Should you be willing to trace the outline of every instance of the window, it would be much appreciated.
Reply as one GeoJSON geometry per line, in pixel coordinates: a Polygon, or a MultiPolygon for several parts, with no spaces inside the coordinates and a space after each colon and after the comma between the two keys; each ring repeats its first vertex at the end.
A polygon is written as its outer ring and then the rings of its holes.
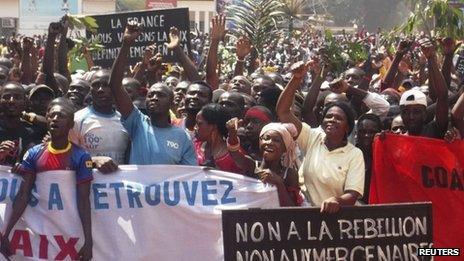
{"type": "Polygon", "coordinates": [[[2,27],[5,28],[15,28],[15,19],[13,18],[3,18],[1,19],[2,21],[2,27]]]}

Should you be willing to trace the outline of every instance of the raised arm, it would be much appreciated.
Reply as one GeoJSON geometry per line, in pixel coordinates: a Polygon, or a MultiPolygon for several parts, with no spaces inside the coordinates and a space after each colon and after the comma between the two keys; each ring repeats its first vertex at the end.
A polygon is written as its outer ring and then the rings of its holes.
{"type": "Polygon", "coordinates": [[[66,15],[62,18],[61,22],[62,26],[61,27],[61,32],[59,44],[58,49],[58,71],[59,73],[67,78],[69,82],[71,82],[71,78],[68,66],[68,47],[66,39],[68,31],[69,25],[69,19],[66,15]]]}
{"type": "Polygon", "coordinates": [[[146,70],[148,67],[150,59],[153,57],[153,46],[149,46],[145,49],[142,61],[136,64],[133,73],[133,78],[137,79],[140,83],[144,86],[146,82],[145,75],[146,70]]]}
{"type": "Polygon", "coordinates": [[[171,27],[170,30],[169,36],[170,40],[170,44],[166,44],[169,50],[172,50],[177,59],[180,63],[184,69],[184,71],[189,81],[194,82],[194,81],[198,81],[202,80],[195,65],[183,51],[181,47],[180,46],[180,41],[179,32],[177,28],[175,27],[171,27]]]}
{"type": "Polygon", "coordinates": [[[369,89],[369,85],[371,81],[374,71],[372,59],[372,55],[369,53],[367,60],[366,60],[361,68],[364,72],[365,73],[363,78],[358,86],[358,88],[363,90],[367,90],[369,89]]]}
{"type": "Polygon", "coordinates": [[[308,70],[310,66],[310,62],[305,63],[303,62],[299,62],[292,65],[292,71],[293,75],[290,81],[285,88],[281,94],[278,100],[276,107],[276,112],[278,117],[281,122],[286,123],[290,123],[294,124],[297,129],[298,135],[301,131],[302,127],[302,122],[291,112],[291,108],[293,104],[295,94],[298,89],[308,70]]]}
{"type": "Polygon", "coordinates": [[[39,61],[38,50],[38,46],[33,44],[31,50],[31,66],[32,78],[31,82],[34,82],[36,77],[39,72],[39,61]]]}
{"type": "Polygon", "coordinates": [[[328,71],[327,67],[323,66],[322,69],[317,62],[312,66],[314,74],[312,83],[307,95],[306,95],[303,106],[302,115],[304,121],[313,128],[317,128],[319,124],[317,118],[315,114],[314,109],[316,105],[322,83],[327,75],[328,71]]]}
{"type": "Polygon", "coordinates": [[[374,114],[380,117],[380,118],[384,118],[388,113],[390,105],[387,101],[378,94],[367,91],[357,88],[348,85],[345,80],[341,80],[340,84],[331,85],[331,91],[337,93],[341,93],[345,92],[348,95],[352,97],[357,97],[357,100],[361,100],[371,111],[374,114]]]}
{"type": "Polygon", "coordinates": [[[397,74],[396,75],[392,83],[389,88],[394,88],[392,89],[398,90],[404,80],[407,76],[409,72],[409,67],[407,63],[403,61],[401,61],[398,66],[397,74]]]}
{"type": "Polygon", "coordinates": [[[448,94],[445,81],[441,72],[438,66],[437,57],[435,47],[428,39],[423,39],[419,41],[421,45],[421,50],[424,54],[427,59],[428,63],[429,77],[429,82],[430,88],[433,88],[437,99],[436,102],[436,106],[435,119],[439,128],[444,131],[448,128],[448,94]]]}
{"type": "Polygon", "coordinates": [[[113,65],[110,78],[109,83],[116,105],[117,109],[121,114],[123,118],[127,118],[133,110],[134,106],[126,90],[122,87],[122,82],[124,75],[125,67],[128,61],[128,56],[131,46],[134,42],[136,38],[141,34],[140,29],[137,23],[133,21],[128,23],[124,32],[122,44],[120,51],[113,65]]]}
{"type": "Polygon", "coordinates": [[[151,58],[150,59],[147,67],[146,74],[146,79],[149,85],[150,86],[158,82],[162,82],[162,76],[164,71],[162,61],[162,57],[161,53],[157,53],[151,58]]]}
{"type": "Polygon", "coordinates": [[[206,67],[206,82],[210,84],[214,88],[212,89],[217,89],[219,85],[219,76],[217,72],[218,66],[218,51],[219,41],[223,40],[226,32],[225,25],[225,16],[221,15],[217,15],[212,18],[212,28],[210,33],[211,41],[210,47],[208,53],[206,67]]]}
{"type": "Polygon", "coordinates": [[[455,40],[451,38],[446,38],[439,42],[441,43],[444,57],[444,59],[442,67],[442,74],[444,78],[446,85],[447,89],[448,88],[450,87],[451,79],[451,71],[453,64],[452,65],[453,56],[456,50],[461,44],[461,42],[455,42],[455,40]]]}
{"type": "Polygon", "coordinates": [[[55,41],[57,36],[61,30],[61,23],[52,22],[54,23],[50,23],[48,33],[47,40],[45,48],[45,52],[43,60],[43,66],[42,70],[44,74],[45,79],[45,84],[51,88],[55,91],[56,96],[60,96],[62,92],[59,88],[56,80],[54,76],[54,63],[55,41]]]}
{"type": "Polygon", "coordinates": [[[82,51],[83,53],[83,55],[87,63],[88,69],[91,70],[89,69],[95,66],[95,64],[93,59],[91,55],[91,54],[87,48],[88,47],[84,47],[82,51]]]}
{"type": "Polygon", "coordinates": [[[21,69],[22,73],[21,78],[21,83],[27,85],[33,82],[33,75],[32,66],[31,55],[31,51],[33,47],[33,39],[28,37],[24,37],[22,41],[23,48],[21,64],[21,69]]]}
{"type": "Polygon", "coordinates": [[[239,141],[237,133],[238,126],[240,121],[237,118],[233,118],[227,122],[226,126],[228,130],[228,135],[227,144],[229,152],[237,166],[249,176],[253,176],[256,167],[255,162],[252,158],[244,154],[239,141]]]}
{"type": "Polygon", "coordinates": [[[234,72],[234,76],[241,75],[243,75],[245,64],[245,59],[248,54],[250,54],[252,48],[251,43],[249,39],[245,37],[240,37],[237,42],[236,45],[236,50],[237,60],[235,66],[234,72]]]}
{"type": "Polygon", "coordinates": [[[398,71],[398,67],[403,57],[409,49],[411,44],[409,41],[401,41],[398,47],[398,49],[393,60],[391,65],[387,72],[386,76],[381,86],[381,91],[392,87],[395,77],[398,71]]]}

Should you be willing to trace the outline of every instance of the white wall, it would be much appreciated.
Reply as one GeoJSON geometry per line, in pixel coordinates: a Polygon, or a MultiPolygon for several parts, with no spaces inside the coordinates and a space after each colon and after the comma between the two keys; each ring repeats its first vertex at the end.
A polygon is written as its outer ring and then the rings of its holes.
{"type": "Polygon", "coordinates": [[[115,12],[115,0],[81,0],[82,2],[82,14],[98,14],[111,13],[115,12]]]}
{"type": "Polygon", "coordinates": [[[189,17],[190,21],[195,21],[195,22],[197,26],[200,30],[205,32],[209,32],[209,24],[212,17],[211,17],[210,13],[211,11],[213,15],[214,14],[216,13],[216,6],[215,1],[178,1],[177,3],[177,7],[188,7],[190,12],[194,12],[194,17],[189,17]],[[203,28],[200,28],[200,20],[201,20],[205,21],[204,26],[203,28]],[[201,19],[200,14],[201,11],[203,14],[203,19],[201,19]]]}
{"type": "Polygon", "coordinates": [[[19,16],[19,0],[0,0],[0,17],[11,17],[18,18],[19,16]]]}

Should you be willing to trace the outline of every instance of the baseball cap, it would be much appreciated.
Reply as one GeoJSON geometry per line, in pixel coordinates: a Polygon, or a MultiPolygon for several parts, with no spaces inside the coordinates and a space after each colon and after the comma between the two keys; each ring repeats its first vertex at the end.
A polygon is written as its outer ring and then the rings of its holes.
{"type": "Polygon", "coordinates": [[[401,97],[399,105],[401,106],[404,105],[420,105],[427,106],[427,99],[425,94],[420,91],[416,89],[412,89],[403,93],[401,97]]]}
{"type": "Polygon", "coordinates": [[[30,90],[29,99],[31,99],[38,91],[42,91],[47,92],[53,97],[55,96],[54,92],[51,88],[46,85],[42,84],[41,84],[32,88],[31,92],[30,90]]]}

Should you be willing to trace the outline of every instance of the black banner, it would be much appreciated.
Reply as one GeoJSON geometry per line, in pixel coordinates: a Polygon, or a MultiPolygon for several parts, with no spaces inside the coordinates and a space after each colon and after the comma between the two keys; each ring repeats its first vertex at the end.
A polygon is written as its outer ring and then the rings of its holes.
{"type": "Polygon", "coordinates": [[[156,42],[158,50],[163,56],[163,61],[169,62],[173,61],[173,54],[163,44],[169,42],[169,29],[173,26],[177,27],[180,33],[181,45],[185,53],[190,53],[189,14],[188,8],[178,8],[174,9],[170,9],[143,11],[110,14],[104,15],[93,15],[99,26],[97,33],[93,34],[87,30],[87,38],[98,39],[105,46],[104,50],[93,54],[92,56],[96,65],[110,69],[119,52],[121,46],[123,33],[128,21],[135,20],[141,24],[142,29],[142,33],[131,48],[129,62],[132,65],[141,60],[146,47],[156,42]]]}
{"type": "Polygon", "coordinates": [[[430,257],[418,256],[418,249],[432,247],[432,203],[419,203],[417,204],[374,205],[368,206],[344,207],[336,214],[328,214],[320,213],[320,208],[290,208],[270,209],[224,210],[222,214],[224,246],[224,260],[228,261],[235,260],[251,261],[258,260],[380,260],[430,260],[430,257]]]}
{"type": "Polygon", "coordinates": [[[462,79],[464,76],[464,57],[463,55],[459,55],[459,56],[456,63],[455,67],[456,69],[459,73],[462,79]]]}

